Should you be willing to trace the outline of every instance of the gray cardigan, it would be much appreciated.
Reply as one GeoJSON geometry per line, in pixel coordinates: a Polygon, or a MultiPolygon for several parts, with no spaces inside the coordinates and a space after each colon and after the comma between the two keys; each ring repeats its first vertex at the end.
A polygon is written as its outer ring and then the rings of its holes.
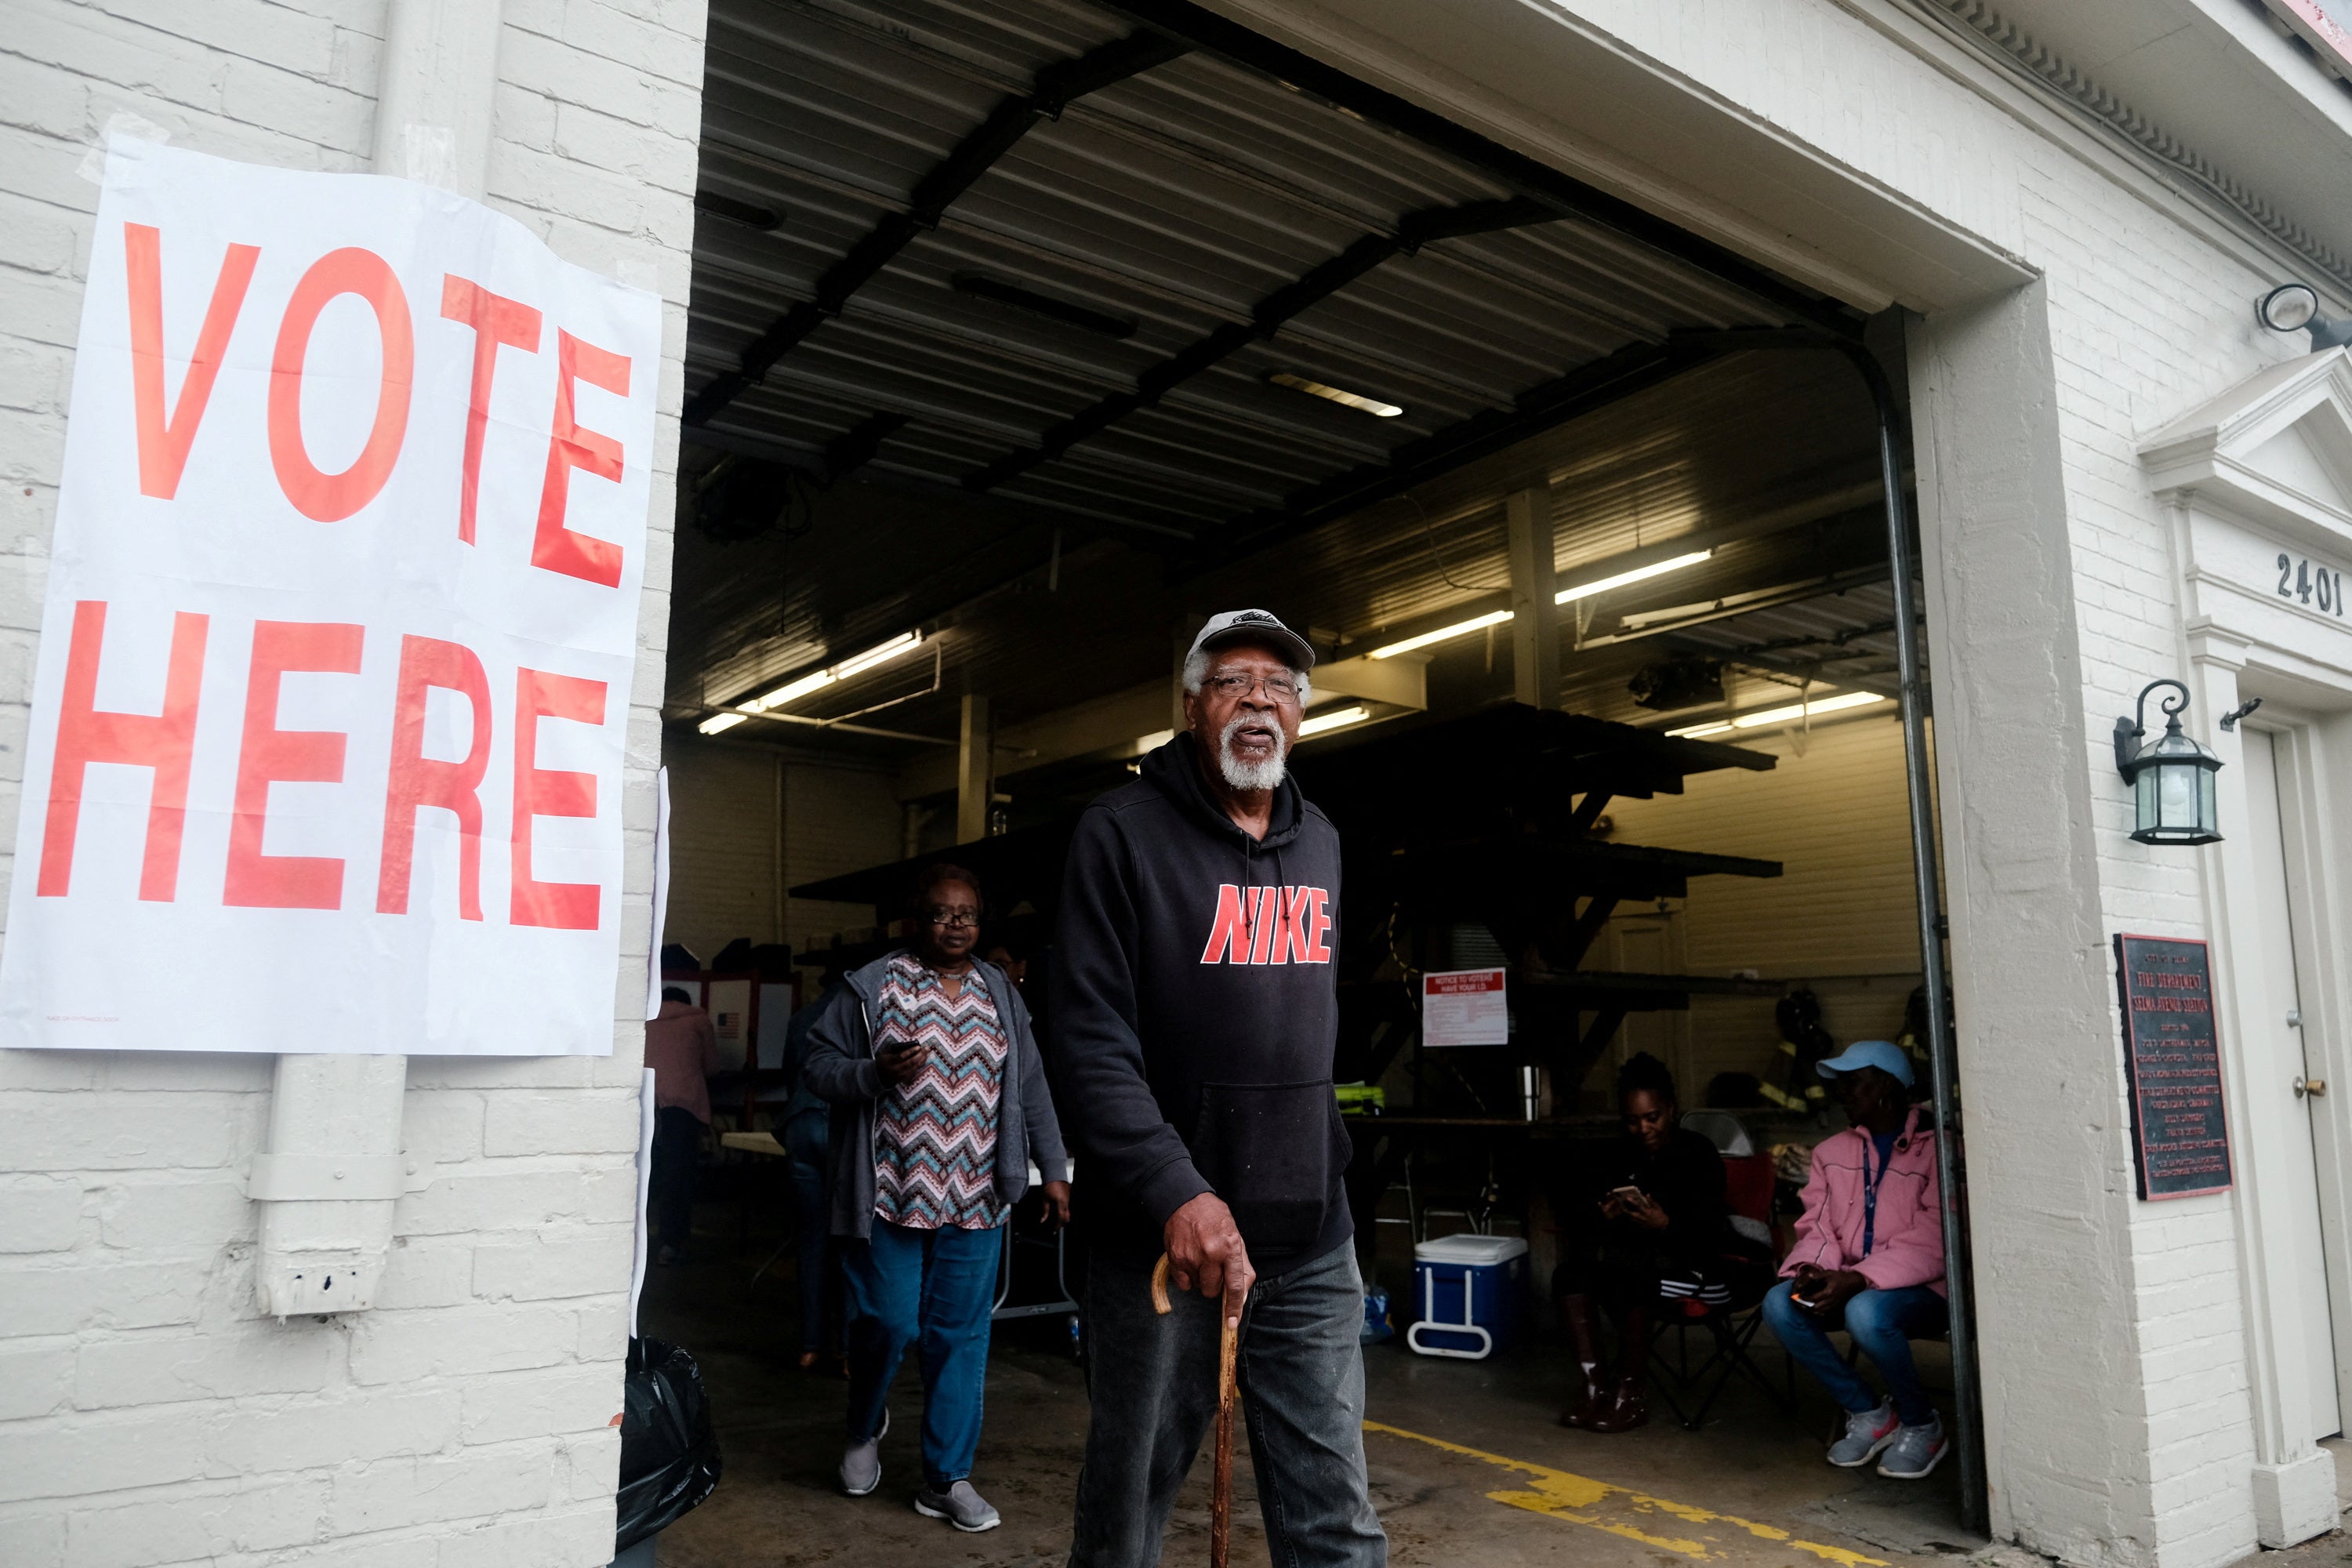
{"type": "MultiPolygon", "coordinates": [[[[887,966],[901,948],[848,974],[844,984],[817,1004],[817,1015],[810,1032],[800,1082],[831,1105],[830,1233],[861,1239],[870,1235],[876,1200],[875,1105],[886,1083],[874,1058],[871,1025],[887,966]]],[[[1007,1204],[1017,1202],[1026,1192],[1028,1164],[1033,1157],[1045,1182],[1067,1180],[1065,1150],[1026,1006],[1003,970],[975,959],[971,970],[987,990],[1010,1044],[999,1105],[995,1184],[998,1196],[1007,1204]]]]}

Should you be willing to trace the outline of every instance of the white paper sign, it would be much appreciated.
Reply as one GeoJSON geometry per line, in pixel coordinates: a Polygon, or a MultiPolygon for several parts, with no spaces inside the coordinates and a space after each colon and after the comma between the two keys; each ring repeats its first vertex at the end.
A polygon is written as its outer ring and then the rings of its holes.
{"type": "Polygon", "coordinates": [[[1422,1021],[1423,1044],[1431,1047],[1508,1044],[1508,1020],[1505,970],[1500,967],[1454,972],[1427,973],[1423,975],[1422,1021]]]}
{"type": "Polygon", "coordinates": [[[622,781],[660,375],[660,300],[562,262],[517,222],[445,192],[388,177],[283,172],[121,139],[110,148],[88,274],[32,710],[0,995],[0,1045],[121,1048],[484,1055],[605,1054],[612,1048],[623,871],[622,781]]]}

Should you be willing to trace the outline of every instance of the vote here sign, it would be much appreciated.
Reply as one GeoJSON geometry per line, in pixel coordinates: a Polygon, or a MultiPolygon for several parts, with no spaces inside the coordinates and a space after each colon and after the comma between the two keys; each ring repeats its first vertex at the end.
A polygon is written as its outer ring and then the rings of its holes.
{"type": "Polygon", "coordinates": [[[120,139],[110,149],[88,273],[33,699],[0,990],[0,1045],[153,1049],[509,1055],[606,1054],[613,1035],[623,871],[622,775],[655,441],[661,324],[658,298],[564,263],[518,223],[450,194],[392,178],[278,171],[120,139]]]}

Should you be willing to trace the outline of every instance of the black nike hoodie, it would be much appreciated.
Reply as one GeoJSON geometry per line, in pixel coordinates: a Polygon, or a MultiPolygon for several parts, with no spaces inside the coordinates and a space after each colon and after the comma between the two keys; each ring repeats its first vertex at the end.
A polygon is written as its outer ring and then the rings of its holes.
{"type": "Polygon", "coordinates": [[[1325,1255],[1352,1234],[1342,1179],[1352,1149],[1333,1094],[1340,845],[1335,827],[1286,778],[1277,789],[1267,835],[1254,840],[1228,817],[1202,778],[1193,737],[1181,733],[1144,758],[1138,781],[1097,799],[1080,817],[1070,849],[1060,910],[1048,1060],[1064,1128],[1080,1152],[1076,1173],[1080,1212],[1093,1242],[1134,1258],[1157,1256],[1167,1218],[1195,1195],[1213,1191],[1229,1205],[1258,1270],[1270,1274],[1325,1255]]]}

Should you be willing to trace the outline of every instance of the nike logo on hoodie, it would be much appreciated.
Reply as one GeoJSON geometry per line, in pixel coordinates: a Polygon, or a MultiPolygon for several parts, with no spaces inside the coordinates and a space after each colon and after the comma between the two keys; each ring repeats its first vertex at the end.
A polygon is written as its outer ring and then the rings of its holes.
{"type": "Polygon", "coordinates": [[[1247,887],[1228,883],[1220,886],[1211,931],[1200,961],[1203,963],[1282,964],[1290,963],[1328,963],[1332,960],[1328,940],[1332,922],[1328,889],[1319,887],[1255,885],[1247,887]]]}

